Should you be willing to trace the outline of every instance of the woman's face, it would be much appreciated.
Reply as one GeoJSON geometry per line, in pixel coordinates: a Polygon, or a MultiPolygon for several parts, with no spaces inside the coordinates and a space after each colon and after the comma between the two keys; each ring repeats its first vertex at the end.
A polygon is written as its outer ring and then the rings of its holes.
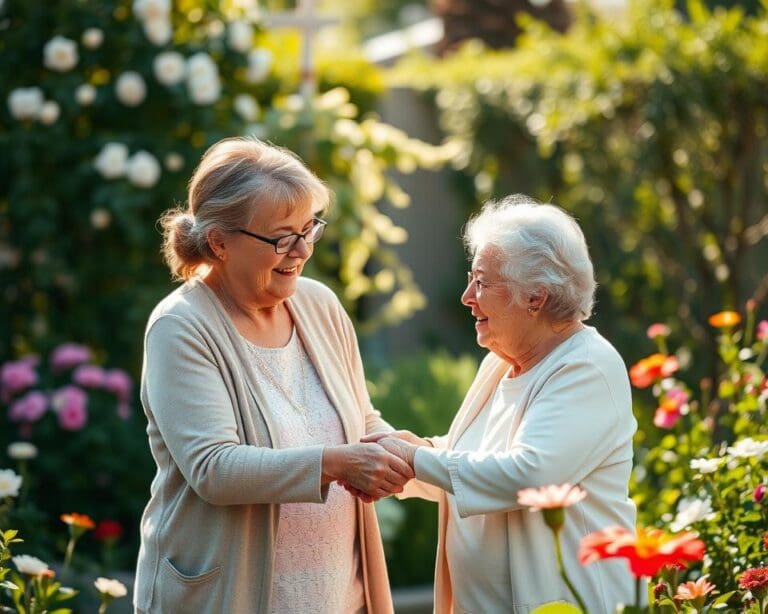
{"type": "MultiPolygon", "coordinates": [[[[301,274],[304,265],[313,253],[313,246],[301,238],[289,252],[282,254],[277,254],[273,245],[242,233],[234,233],[227,238],[227,254],[224,266],[224,274],[245,291],[252,302],[259,306],[270,306],[278,304],[288,298],[294,293],[298,278],[301,274]]],[[[307,202],[289,211],[285,205],[261,205],[259,213],[244,230],[265,237],[275,239],[288,234],[305,234],[313,225],[314,217],[311,203],[307,202]]]]}
{"type": "Polygon", "coordinates": [[[508,285],[503,279],[500,273],[500,261],[494,248],[485,248],[477,253],[473,261],[469,282],[461,298],[461,302],[471,309],[472,314],[475,318],[475,326],[478,344],[504,358],[516,356],[524,347],[524,343],[530,332],[530,319],[525,308],[519,306],[512,301],[508,285]]]}

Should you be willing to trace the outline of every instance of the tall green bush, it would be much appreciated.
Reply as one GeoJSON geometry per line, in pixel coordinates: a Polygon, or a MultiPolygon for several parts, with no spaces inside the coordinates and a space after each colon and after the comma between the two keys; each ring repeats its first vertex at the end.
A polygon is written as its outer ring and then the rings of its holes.
{"type": "MultiPolygon", "coordinates": [[[[335,87],[305,106],[299,97],[290,95],[298,83],[296,36],[270,35],[242,3],[150,0],[62,0],[45,4],[8,0],[0,4],[0,268],[2,295],[0,306],[0,356],[11,357],[33,350],[45,351],[58,341],[75,340],[103,349],[136,372],[143,324],[154,303],[172,287],[159,257],[160,237],[155,222],[163,210],[185,199],[185,183],[205,148],[220,138],[249,132],[296,150],[339,194],[328,235],[318,247],[311,273],[339,289],[352,312],[362,296],[379,292],[390,299],[371,322],[397,321],[424,303],[406,268],[388,248],[408,237],[377,206],[383,200],[406,206],[409,199],[385,173],[392,168],[404,171],[440,164],[449,151],[421,143],[375,119],[363,117],[345,89],[335,87]]],[[[320,83],[327,88],[348,80],[353,94],[369,109],[381,85],[376,69],[352,55],[338,59],[320,75],[320,83]]]]}
{"type": "MultiPolygon", "coordinates": [[[[624,18],[608,21],[582,10],[570,31],[563,36],[530,19],[515,51],[499,53],[484,51],[471,44],[447,61],[413,60],[401,67],[397,80],[434,92],[444,130],[464,143],[463,154],[456,161],[472,178],[476,200],[522,191],[560,204],[579,218],[591,247],[600,285],[595,323],[634,358],[634,344],[650,320],[670,320],[682,338],[715,347],[711,332],[699,324],[706,315],[725,307],[740,308],[753,290],[758,300],[768,294],[768,177],[768,17],[764,9],[754,16],[745,16],[740,8],[708,10],[697,0],[688,3],[688,19],[682,17],[668,0],[632,2],[624,18]]],[[[711,371],[713,361],[698,366],[711,371]]]]}

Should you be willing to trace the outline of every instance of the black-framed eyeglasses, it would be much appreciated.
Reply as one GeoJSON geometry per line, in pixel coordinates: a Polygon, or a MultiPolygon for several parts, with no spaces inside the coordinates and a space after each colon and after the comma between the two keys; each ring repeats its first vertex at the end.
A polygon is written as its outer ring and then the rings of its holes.
{"type": "Polygon", "coordinates": [[[311,245],[318,241],[322,236],[327,222],[318,218],[314,218],[312,227],[306,233],[294,233],[272,238],[259,235],[243,229],[238,229],[238,232],[249,236],[270,244],[274,247],[276,254],[282,254],[287,253],[293,250],[300,239],[304,239],[307,244],[311,245]]]}

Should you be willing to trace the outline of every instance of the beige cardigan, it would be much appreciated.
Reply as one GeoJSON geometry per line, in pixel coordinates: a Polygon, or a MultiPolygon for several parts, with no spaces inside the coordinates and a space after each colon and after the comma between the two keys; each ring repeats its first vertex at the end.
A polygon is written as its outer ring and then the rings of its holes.
{"type": "Polygon", "coordinates": [[[438,548],[435,578],[435,613],[455,614],[453,586],[468,579],[451,577],[445,547],[449,519],[447,497],[454,496],[460,517],[506,511],[507,518],[505,538],[509,560],[512,604],[485,604],[483,614],[524,614],[549,601],[574,601],[557,572],[552,534],[540,512],[531,512],[517,505],[517,492],[522,488],[564,483],[579,484],[589,493],[585,500],[566,510],[566,522],[561,533],[564,563],[570,577],[592,614],[612,613],[618,603],[634,603],[634,581],[624,560],[601,561],[582,567],[576,557],[580,540],[587,534],[614,524],[634,530],[637,511],[627,492],[633,457],[632,438],[636,429],[626,368],[618,352],[593,328],[587,327],[557,347],[539,364],[521,392],[510,432],[502,433],[503,453],[471,453],[452,451],[455,444],[492,395],[510,365],[491,352],[486,356],[446,437],[434,438],[435,449],[419,448],[414,461],[417,479],[410,482],[401,496],[418,496],[439,502],[438,548]],[[455,494],[448,496],[440,484],[455,494]]]}
{"type": "MultiPolygon", "coordinates": [[[[322,446],[282,449],[274,434],[276,417],[266,405],[243,341],[215,295],[202,281],[188,282],[164,299],[152,312],[146,330],[141,399],[147,416],[149,443],[157,468],[149,501],[142,518],[134,604],[138,612],[172,614],[179,612],[226,612],[230,614],[268,612],[274,552],[280,502],[324,502],[328,488],[320,488],[322,446]]],[[[370,405],[354,328],[334,294],[320,283],[302,278],[287,304],[298,333],[341,420],[348,442],[356,442],[365,433],[391,429],[370,405]]],[[[371,614],[390,613],[392,607],[384,556],[374,507],[357,502],[360,549],[367,608],[371,614]]]]}

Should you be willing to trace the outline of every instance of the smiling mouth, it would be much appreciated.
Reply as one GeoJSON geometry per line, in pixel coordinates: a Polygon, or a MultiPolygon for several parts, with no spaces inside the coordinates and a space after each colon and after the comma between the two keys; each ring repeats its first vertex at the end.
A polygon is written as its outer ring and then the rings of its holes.
{"type": "Polygon", "coordinates": [[[294,266],[294,267],[279,269],[273,269],[277,272],[282,275],[289,276],[296,274],[298,270],[298,266],[294,266]]]}

